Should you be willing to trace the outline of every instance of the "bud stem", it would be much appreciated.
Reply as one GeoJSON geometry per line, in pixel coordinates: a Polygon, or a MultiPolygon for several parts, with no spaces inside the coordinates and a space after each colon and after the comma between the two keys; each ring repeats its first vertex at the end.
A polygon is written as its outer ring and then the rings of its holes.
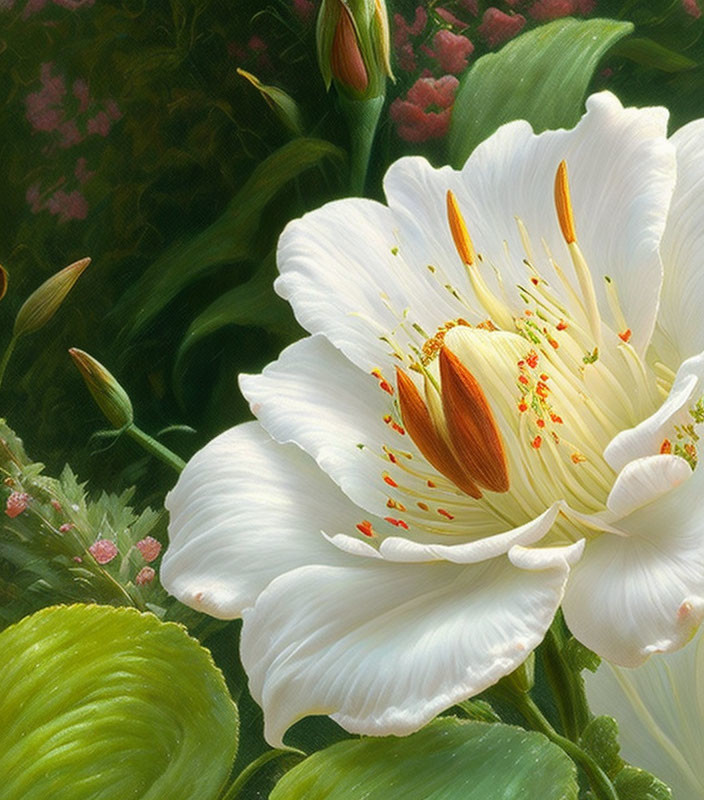
{"type": "Polygon", "coordinates": [[[378,123],[385,99],[384,95],[361,100],[351,100],[339,94],[341,109],[347,122],[350,139],[350,191],[353,196],[363,196],[370,157],[378,123]]]}
{"type": "Polygon", "coordinates": [[[182,471],[186,465],[184,461],[178,456],[159,442],[132,423],[125,428],[125,432],[132,438],[145,450],[178,472],[182,471]]]}
{"type": "Polygon", "coordinates": [[[0,386],[2,385],[2,381],[8,364],[16,345],[17,337],[13,335],[9,342],[0,362],[0,386]]]}

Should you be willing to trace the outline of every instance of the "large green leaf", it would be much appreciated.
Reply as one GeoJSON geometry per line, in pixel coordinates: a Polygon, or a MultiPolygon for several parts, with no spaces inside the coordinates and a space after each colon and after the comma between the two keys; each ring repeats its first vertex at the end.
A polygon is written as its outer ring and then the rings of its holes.
{"type": "Polygon", "coordinates": [[[536,28],[516,38],[496,53],[490,53],[479,59],[463,78],[455,100],[449,137],[450,162],[456,167],[461,166],[477,145],[504,123],[517,119],[527,119],[536,131],[573,126],[581,115],[586,91],[599,61],[612,45],[633,30],[632,23],[606,19],[579,20],[564,18],[536,28]]]}
{"type": "Polygon", "coordinates": [[[177,624],[160,622],[155,616],[129,608],[75,605],[50,607],[33,614],[0,634],[0,800],[115,800],[122,797],[132,800],[214,800],[227,776],[237,748],[238,715],[222,677],[208,653],[177,624]]]}
{"type": "Polygon", "coordinates": [[[261,216],[267,205],[285,185],[305,171],[327,158],[342,158],[344,152],[327,141],[309,138],[297,138],[283,146],[259,164],[245,184],[230,202],[223,214],[209,227],[185,243],[178,243],[167,250],[146,271],[126,295],[117,310],[120,315],[127,314],[131,317],[128,334],[137,335],[183,289],[218,265],[246,260],[250,257],[256,240],[261,216]]]}
{"type": "Polygon", "coordinates": [[[342,742],[313,755],[287,773],[270,795],[270,800],[362,800],[507,800],[576,800],[578,791],[575,765],[563,752],[540,734],[507,725],[442,718],[407,738],[366,739],[342,742]]]}

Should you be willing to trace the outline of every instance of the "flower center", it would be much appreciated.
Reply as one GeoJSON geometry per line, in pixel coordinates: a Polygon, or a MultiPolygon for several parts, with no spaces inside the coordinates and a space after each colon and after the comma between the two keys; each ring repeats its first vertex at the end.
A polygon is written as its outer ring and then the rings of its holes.
{"type": "MultiPolygon", "coordinates": [[[[467,309],[467,319],[484,321],[470,323],[463,317],[447,322],[431,335],[414,325],[410,326],[424,340],[408,352],[387,338],[404,367],[397,367],[396,389],[376,370],[380,385],[397,400],[386,420],[395,435],[410,437],[435,474],[392,439],[383,452],[394,468],[382,475],[387,487],[394,490],[387,504],[395,512],[387,521],[408,529],[412,526],[433,533],[488,533],[523,524],[560,499],[582,514],[603,511],[616,474],[602,457],[605,447],[618,432],[636,425],[658,408],[670,387],[671,377],[659,375],[635,351],[613,279],[603,276],[611,320],[605,321],[600,313],[592,273],[579,246],[565,161],[558,166],[555,181],[555,209],[577,284],[573,285],[545,244],[545,266],[539,271],[529,233],[520,219],[516,220],[524,252],[525,281],[516,287],[525,308],[518,313],[499,283],[496,290],[484,278],[489,265],[476,251],[455,194],[447,191],[447,216],[450,233],[472,290],[470,303],[465,301],[461,290],[446,286],[467,309]],[[551,274],[555,289],[543,275],[551,274]]],[[[675,443],[665,440],[662,452],[675,452],[696,460],[695,441],[686,429],[675,443]]],[[[550,540],[570,540],[585,534],[576,524],[562,518],[550,540]]]]}

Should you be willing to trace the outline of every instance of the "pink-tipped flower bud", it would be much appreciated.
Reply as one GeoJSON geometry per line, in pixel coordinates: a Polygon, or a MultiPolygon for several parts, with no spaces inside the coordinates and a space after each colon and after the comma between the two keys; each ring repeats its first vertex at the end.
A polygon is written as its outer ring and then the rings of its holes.
{"type": "Polygon", "coordinates": [[[70,348],[69,352],[81,374],[87,387],[96,403],[104,415],[114,427],[120,429],[132,424],[134,418],[132,404],[126,392],[116,379],[101,363],[85,352],[76,348],[70,348]]]}
{"type": "Polygon", "coordinates": [[[322,0],[317,25],[317,47],[320,68],[327,88],[334,79],[337,88],[343,95],[355,100],[382,96],[385,91],[386,77],[393,77],[390,64],[390,31],[387,11],[384,0],[322,0]]]}
{"type": "Polygon", "coordinates": [[[154,569],[148,566],[144,566],[138,573],[135,578],[135,584],[139,586],[150,584],[154,579],[156,574],[154,569]]]}
{"type": "Polygon", "coordinates": [[[17,491],[11,493],[7,500],[5,514],[12,519],[18,516],[28,508],[30,496],[26,493],[17,491]]]}
{"type": "Polygon", "coordinates": [[[162,547],[161,542],[150,536],[148,536],[136,543],[136,547],[140,552],[147,563],[154,561],[160,554],[162,547]]]}
{"type": "Polygon", "coordinates": [[[89,547],[89,551],[99,565],[104,565],[112,561],[118,553],[118,549],[113,541],[105,539],[99,539],[89,547]]]}

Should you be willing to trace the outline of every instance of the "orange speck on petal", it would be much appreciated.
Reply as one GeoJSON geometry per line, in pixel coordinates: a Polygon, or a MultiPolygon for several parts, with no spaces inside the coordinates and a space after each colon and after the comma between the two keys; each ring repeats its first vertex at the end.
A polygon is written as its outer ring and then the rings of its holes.
{"type": "Polygon", "coordinates": [[[544,373],[543,372],[540,376],[540,380],[544,382],[547,382],[549,379],[548,375],[544,373]]]}
{"type": "Polygon", "coordinates": [[[539,419],[536,420],[536,425],[540,428],[544,428],[546,423],[545,422],[544,420],[539,418],[539,419]]]}
{"type": "Polygon", "coordinates": [[[436,488],[436,483],[430,480],[427,481],[427,486],[431,488],[436,488]]]}
{"type": "Polygon", "coordinates": [[[527,411],[528,407],[526,403],[524,402],[520,402],[518,406],[519,411],[522,413],[526,411],[527,411]]]}
{"type": "Polygon", "coordinates": [[[364,536],[373,537],[374,533],[371,523],[367,520],[363,520],[363,521],[355,526],[364,536]]]}
{"type": "Polygon", "coordinates": [[[519,375],[518,379],[521,384],[526,385],[529,383],[529,379],[524,375],[519,375]]]}
{"type": "Polygon", "coordinates": [[[382,477],[385,483],[390,486],[396,488],[398,487],[398,485],[388,474],[384,473],[382,477]]]}
{"type": "Polygon", "coordinates": [[[408,524],[403,520],[390,517],[385,517],[385,521],[397,527],[400,527],[408,531],[408,524]]]}
{"type": "Polygon", "coordinates": [[[672,450],[672,445],[670,439],[664,439],[661,445],[660,450],[660,454],[671,454],[672,450]]]}
{"type": "Polygon", "coordinates": [[[442,508],[438,508],[437,513],[445,517],[449,520],[453,520],[454,519],[454,515],[442,508]]]}
{"type": "Polygon", "coordinates": [[[586,456],[578,452],[575,452],[571,454],[571,458],[572,462],[576,464],[584,462],[587,460],[586,456]]]}
{"type": "Polygon", "coordinates": [[[534,351],[531,351],[526,357],[526,361],[529,366],[534,370],[537,366],[539,358],[538,354],[534,351]]]}
{"type": "Polygon", "coordinates": [[[536,277],[531,277],[531,283],[536,286],[540,285],[539,284],[539,279],[536,277]]]}
{"type": "Polygon", "coordinates": [[[619,333],[618,335],[620,339],[626,343],[631,339],[632,333],[631,329],[627,329],[624,331],[619,333]]]}
{"type": "Polygon", "coordinates": [[[556,424],[563,424],[563,422],[562,418],[558,415],[554,413],[551,413],[550,416],[551,421],[556,424]]]}
{"type": "Polygon", "coordinates": [[[417,506],[422,510],[427,512],[428,510],[429,512],[429,507],[426,503],[422,502],[417,502],[417,506]]]}
{"type": "Polygon", "coordinates": [[[539,435],[532,440],[531,445],[534,449],[538,449],[541,447],[542,443],[542,437],[539,435]]]}
{"type": "Polygon", "coordinates": [[[568,325],[567,324],[564,320],[560,320],[556,326],[557,331],[562,331],[566,329],[567,329],[568,325]]]}

